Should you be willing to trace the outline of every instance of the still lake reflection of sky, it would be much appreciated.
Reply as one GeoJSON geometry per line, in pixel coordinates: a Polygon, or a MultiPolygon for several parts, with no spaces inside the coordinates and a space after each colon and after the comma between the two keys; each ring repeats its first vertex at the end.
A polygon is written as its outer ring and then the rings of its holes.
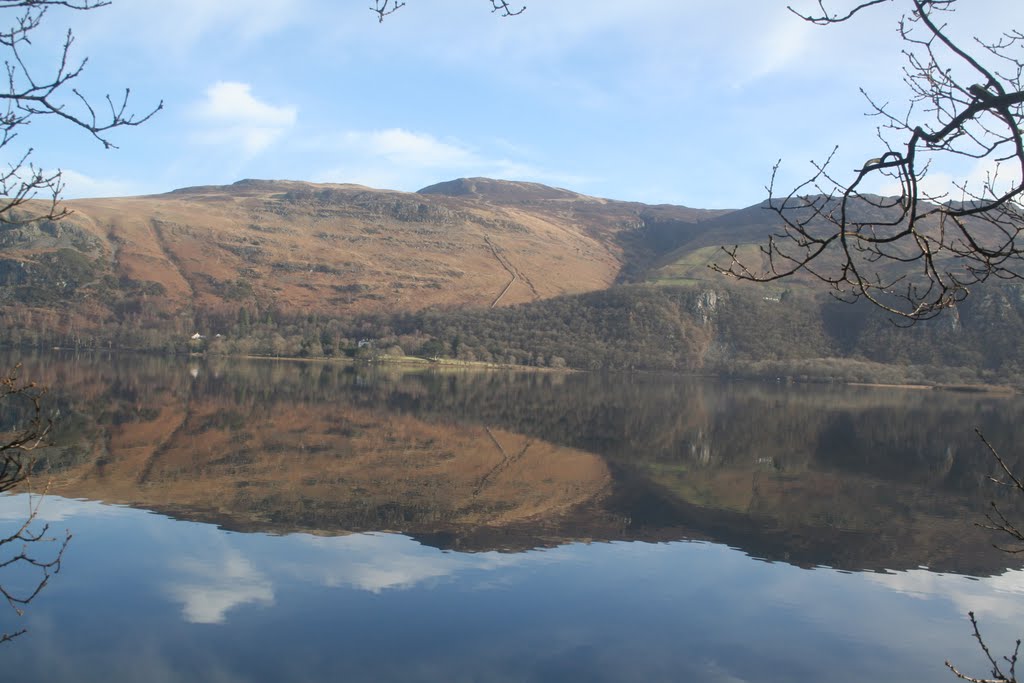
{"type": "MultiPolygon", "coordinates": [[[[0,650],[4,668],[20,681],[567,681],[951,681],[944,659],[984,674],[964,613],[975,610],[996,652],[1006,652],[1024,627],[1024,572],[1013,570],[982,579],[920,571],[852,573],[760,561],[727,546],[696,542],[571,544],[519,553],[442,551],[402,535],[377,533],[336,536],[243,534],[127,508],[53,497],[46,499],[40,513],[57,531],[67,527],[75,532],[62,571],[20,619],[10,612],[0,615],[0,628],[28,627],[29,632],[0,650]]],[[[24,495],[0,497],[0,519],[5,531],[19,522],[28,504],[24,495]]]]}
{"type": "MultiPolygon", "coordinates": [[[[395,368],[215,359],[43,354],[19,358],[27,375],[50,387],[47,409],[55,420],[52,446],[36,451],[36,486],[51,482],[40,517],[74,533],[59,573],[20,618],[0,602],[0,631],[29,630],[0,649],[1,665],[21,682],[496,681],[953,681],[943,661],[987,675],[965,613],[975,610],[994,653],[1007,653],[1024,629],[1024,577],[1019,560],[991,548],[992,536],[973,525],[993,497],[1012,519],[1024,519],[1024,498],[990,485],[996,466],[977,440],[975,426],[1006,451],[1012,468],[1023,471],[1024,397],[872,388],[729,382],[681,377],[414,372],[395,368]]],[[[0,495],[0,532],[16,528],[28,511],[27,497],[0,495]]],[[[26,578],[0,568],[0,585],[10,588],[26,578]]]]}

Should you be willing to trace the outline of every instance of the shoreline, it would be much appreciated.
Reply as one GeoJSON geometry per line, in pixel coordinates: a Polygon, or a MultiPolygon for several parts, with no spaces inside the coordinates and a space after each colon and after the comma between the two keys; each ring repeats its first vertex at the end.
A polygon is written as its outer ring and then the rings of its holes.
{"type": "Polygon", "coordinates": [[[1008,395],[1020,393],[1016,388],[1004,385],[978,384],[910,384],[866,382],[848,382],[847,386],[858,386],[876,388],[893,388],[911,390],[934,390],[974,394],[991,394],[1008,395]]]}
{"type": "MultiPolygon", "coordinates": [[[[575,374],[602,371],[571,368],[555,368],[440,358],[432,359],[416,356],[380,356],[373,358],[354,358],[346,356],[301,357],[297,356],[275,356],[251,354],[213,354],[205,352],[194,352],[186,354],[166,354],[146,349],[117,349],[53,347],[49,349],[38,349],[33,347],[27,350],[46,352],[100,353],[113,355],[121,353],[151,355],[167,355],[209,359],[234,359],[281,361],[304,363],[322,363],[406,366],[426,370],[495,370],[531,373],[575,374]]],[[[785,383],[800,384],[836,384],[845,386],[919,391],[928,390],[992,396],[1011,396],[1021,394],[1021,390],[1011,385],[987,384],[947,383],[937,382],[933,384],[860,381],[846,381],[826,376],[818,378],[807,377],[803,379],[787,377],[785,383]]],[[[771,382],[780,379],[773,373],[761,376],[756,375],[674,370],[667,373],[680,377],[771,382]]],[[[621,374],[665,374],[666,370],[616,370],[621,374]]],[[[17,351],[17,348],[7,348],[6,351],[17,351]]]]}

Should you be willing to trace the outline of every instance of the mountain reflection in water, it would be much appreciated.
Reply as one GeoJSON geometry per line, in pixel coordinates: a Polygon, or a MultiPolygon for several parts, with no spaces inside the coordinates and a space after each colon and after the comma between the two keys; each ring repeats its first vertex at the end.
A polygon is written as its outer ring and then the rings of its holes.
{"type": "MultiPolygon", "coordinates": [[[[714,541],[766,560],[853,570],[916,569],[989,576],[1012,566],[1012,558],[991,548],[992,536],[974,525],[992,496],[1005,495],[987,481],[996,468],[972,431],[978,426],[1024,470],[1011,445],[1023,442],[1020,398],[899,389],[731,383],[700,379],[579,375],[407,371],[394,367],[354,367],[325,363],[46,355],[22,357],[25,375],[52,387],[57,445],[39,454],[37,470],[52,480],[51,494],[153,510],[183,520],[213,522],[227,530],[331,536],[376,531],[398,532],[439,549],[520,551],[583,541],[714,541]]],[[[1011,518],[1024,518],[1022,502],[1010,495],[999,501],[1011,518]]]]}

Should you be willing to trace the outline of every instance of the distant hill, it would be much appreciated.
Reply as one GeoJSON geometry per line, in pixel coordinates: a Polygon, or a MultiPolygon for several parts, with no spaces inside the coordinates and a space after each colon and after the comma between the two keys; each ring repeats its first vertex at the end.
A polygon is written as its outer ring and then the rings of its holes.
{"type": "Polygon", "coordinates": [[[475,197],[508,203],[521,203],[526,204],[554,200],[572,201],[591,198],[572,191],[536,183],[498,180],[478,177],[479,178],[461,178],[432,185],[419,190],[418,194],[447,196],[452,197],[475,197]]]}
{"type": "MultiPolygon", "coordinates": [[[[645,243],[645,205],[609,201],[534,184],[464,178],[409,194],[354,186],[283,181],[244,180],[229,186],[192,187],[154,196],[68,201],[72,215],[60,221],[0,227],[0,306],[31,308],[58,327],[64,319],[81,328],[129,319],[145,326],[169,319],[189,319],[202,312],[233,313],[243,306],[263,311],[275,309],[330,316],[377,311],[413,311],[433,306],[448,307],[506,305],[607,288],[640,260],[654,258],[664,248],[645,243]]],[[[716,214],[682,207],[660,207],[658,221],[686,222],[716,214]]]]}
{"type": "MultiPolygon", "coordinates": [[[[813,279],[797,277],[769,285],[736,284],[706,267],[724,258],[719,245],[736,245],[757,265],[757,245],[779,229],[777,217],[762,204],[733,211],[615,201],[533,183],[464,177],[407,193],[349,185],[249,179],[226,186],[197,186],[151,196],[68,201],[64,220],[0,224],[0,344],[151,349],[315,356],[354,354],[361,339],[365,353],[402,352],[429,356],[589,368],[637,368],[822,375],[807,359],[859,359],[888,366],[924,365],[959,368],[952,377],[989,380],[1024,374],[1017,343],[992,346],[992,334],[1024,332],[1024,299],[1012,287],[977,301],[917,335],[905,353],[883,319],[871,310],[836,308],[813,279]],[[796,373],[763,363],[804,361],[796,373]]],[[[871,379],[878,373],[834,369],[826,377],[871,379]]],[[[920,377],[918,370],[893,376],[920,377]]]]}

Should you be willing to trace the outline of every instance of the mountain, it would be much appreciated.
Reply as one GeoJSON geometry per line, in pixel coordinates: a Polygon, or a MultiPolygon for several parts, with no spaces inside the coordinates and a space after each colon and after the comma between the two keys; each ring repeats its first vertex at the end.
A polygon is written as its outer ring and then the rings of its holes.
{"type": "Polygon", "coordinates": [[[766,236],[779,230],[778,218],[762,204],[733,211],[616,201],[532,183],[466,177],[433,185],[414,193],[295,181],[243,180],[228,186],[197,186],[151,196],[67,201],[69,215],[59,220],[31,222],[31,204],[0,226],[0,344],[311,356],[402,354],[557,367],[676,370],[865,381],[1024,382],[1024,351],[1013,340],[1024,334],[1024,290],[1010,286],[983,290],[947,316],[903,334],[871,307],[849,307],[832,301],[812,277],[800,275],[768,285],[733,282],[706,267],[724,258],[719,246],[737,244],[756,266],[766,236]]]}
{"type": "Polygon", "coordinates": [[[431,307],[500,306],[607,288],[664,247],[648,245],[645,235],[668,223],[686,225],[718,212],[610,201],[534,184],[464,178],[409,194],[350,185],[331,185],[286,181],[243,180],[230,186],[193,187],[146,197],[74,200],[65,203],[71,214],[62,220],[0,226],[0,303],[6,311],[21,307],[57,326],[89,327],[129,319],[144,326],[184,319],[189,328],[196,313],[235,313],[242,307],[333,316],[379,311],[413,311],[431,307]],[[648,214],[655,227],[645,231],[648,214]]]}

